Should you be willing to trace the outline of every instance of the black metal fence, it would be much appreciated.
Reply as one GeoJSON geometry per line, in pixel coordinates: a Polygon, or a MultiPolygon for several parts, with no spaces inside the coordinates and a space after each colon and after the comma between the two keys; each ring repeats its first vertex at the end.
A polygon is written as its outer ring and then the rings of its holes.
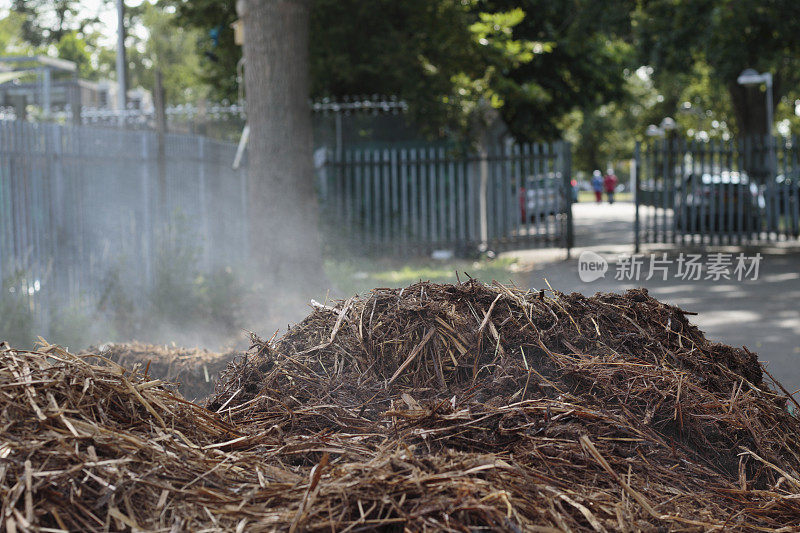
{"type": "Polygon", "coordinates": [[[415,147],[376,149],[350,149],[338,154],[331,152],[320,172],[320,184],[324,218],[334,232],[328,239],[366,253],[407,252],[426,253],[436,249],[450,249],[458,253],[468,253],[482,247],[495,250],[527,246],[572,246],[572,188],[570,184],[570,152],[568,143],[558,142],[551,144],[530,144],[499,146],[479,154],[452,148],[415,147]]]}
{"type": "Polygon", "coordinates": [[[753,244],[797,239],[800,235],[800,151],[797,137],[779,139],[764,137],[737,140],[704,142],[679,139],[665,139],[637,146],[636,213],[636,245],[643,243],[672,243],[690,245],[726,245],[753,244]]]}

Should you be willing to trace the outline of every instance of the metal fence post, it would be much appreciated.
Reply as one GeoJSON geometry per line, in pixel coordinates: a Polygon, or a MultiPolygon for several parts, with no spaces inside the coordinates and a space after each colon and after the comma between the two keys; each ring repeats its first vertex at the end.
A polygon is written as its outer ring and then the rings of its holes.
{"type": "Polygon", "coordinates": [[[573,196],[571,172],[571,143],[561,141],[559,144],[561,159],[562,172],[564,176],[564,182],[566,198],[566,239],[567,259],[571,259],[571,251],[574,246],[574,229],[573,206],[573,196]]]}
{"type": "Polygon", "coordinates": [[[51,169],[49,189],[50,201],[50,242],[49,251],[54,267],[50,274],[50,281],[48,289],[48,305],[55,308],[62,302],[66,301],[66,298],[61,298],[61,294],[53,294],[63,285],[59,282],[62,278],[61,257],[60,249],[62,245],[64,226],[64,187],[62,138],[63,126],[52,124],[49,129],[48,147],[51,151],[51,169]]]}
{"type": "Polygon", "coordinates": [[[6,152],[8,139],[6,131],[6,124],[0,121],[0,153],[3,157],[0,160],[0,289],[3,289],[3,282],[6,280],[5,267],[6,260],[5,255],[5,244],[6,240],[5,235],[5,215],[8,211],[5,198],[4,183],[8,183],[10,193],[10,179],[4,179],[6,166],[6,162],[9,158],[6,152]]]}
{"type": "Polygon", "coordinates": [[[640,143],[638,140],[635,145],[635,149],[633,162],[631,170],[634,184],[634,198],[635,206],[634,229],[634,252],[639,254],[640,248],[640,189],[641,183],[639,171],[640,167],[640,143]]]}
{"type": "Polygon", "coordinates": [[[153,271],[152,242],[151,238],[152,232],[152,227],[150,203],[150,186],[149,181],[150,177],[149,166],[150,159],[148,137],[148,132],[142,132],[140,137],[141,157],[141,183],[142,189],[143,227],[141,232],[144,263],[144,288],[149,289],[152,283],[153,277],[153,271]]]}
{"type": "Polygon", "coordinates": [[[249,230],[249,206],[248,202],[249,176],[249,165],[237,170],[240,178],[240,205],[242,232],[243,248],[245,256],[244,261],[249,264],[251,255],[250,250],[249,239],[250,235],[249,230]]]}
{"type": "Polygon", "coordinates": [[[479,194],[479,199],[480,243],[479,248],[481,252],[485,252],[488,248],[488,218],[487,195],[489,171],[488,151],[484,140],[481,140],[479,147],[479,173],[480,177],[479,194]]]}
{"type": "Polygon", "coordinates": [[[206,167],[209,163],[206,153],[206,138],[198,135],[197,140],[198,177],[199,181],[199,201],[200,205],[199,214],[201,221],[203,260],[206,272],[211,272],[211,266],[210,261],[211,255],[210,251],[211,245],[211,241],[210,236],[207,203],[206,167]]]}

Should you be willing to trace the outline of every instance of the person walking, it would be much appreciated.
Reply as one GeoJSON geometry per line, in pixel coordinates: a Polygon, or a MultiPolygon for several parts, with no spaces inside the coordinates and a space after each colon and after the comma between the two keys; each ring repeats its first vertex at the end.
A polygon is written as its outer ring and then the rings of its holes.
{"type": "Polygon", "coordinates": [[[603,180],[600,170],[594,170],[593,175],[591,181],[591,187],[595,194],[597,204],[602,202],[603,180]]]}
{"type": "Polygon", "coordinates": [[[615,190],[618,184],[618,180],[612,169],[609,168],[606,174],[603,178],[603,182],[604,188],[610,205],[614,203],[614,198],[615,190]]]}

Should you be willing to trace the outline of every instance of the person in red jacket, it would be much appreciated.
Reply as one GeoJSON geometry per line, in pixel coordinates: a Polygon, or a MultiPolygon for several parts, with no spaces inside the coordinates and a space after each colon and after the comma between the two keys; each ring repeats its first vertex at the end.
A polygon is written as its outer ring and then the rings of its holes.
{"type": "Polygon", "coordinates": [[[615,190],[618,184],[618,180],[612,169],[609,168],[606,174],[603,179],[604,188],[610,205],[614,203],[614,198],[615,190]]]}

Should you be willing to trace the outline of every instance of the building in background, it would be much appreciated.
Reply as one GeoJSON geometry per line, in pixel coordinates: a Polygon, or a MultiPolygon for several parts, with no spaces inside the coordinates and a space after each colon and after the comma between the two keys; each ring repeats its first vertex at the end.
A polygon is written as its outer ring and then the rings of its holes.
{"type": "MultiPolygon", "coordinates": [[[[80,122],[81,110],[85,108],[116,110],[118,86],[114,80],[88,81],[79,78],[76,64],[72,61],[41,55],[36,56],[18,56],[0,57],[0,105],[6,118],[27,119],[32,114],[45,120],[53,118],[66,118],[76,123],[80,122]]],[[[139,88],[128,92],[129,107],[138,110],[152,110],[152,101],[149,92],[139,88]]]]}

